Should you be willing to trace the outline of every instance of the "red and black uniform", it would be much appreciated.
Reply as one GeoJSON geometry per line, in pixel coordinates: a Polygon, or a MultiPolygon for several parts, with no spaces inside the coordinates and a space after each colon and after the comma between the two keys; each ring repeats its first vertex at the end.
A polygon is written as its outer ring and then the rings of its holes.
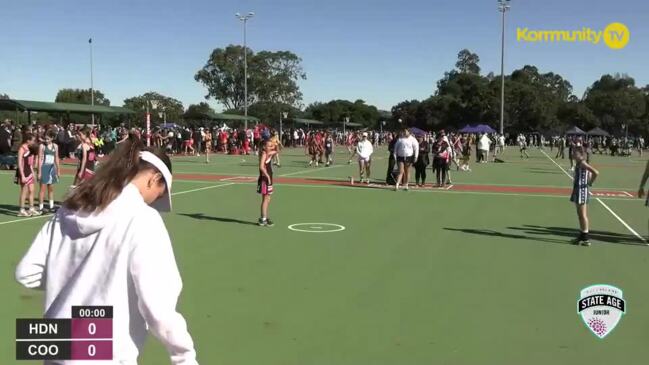
{"type": "Polygon", "coordinates": [[[270,176],[270,181],[260,168],[259,173],[257,192],[262,195],[271,195],[273,192],[273,186],[272,181],[273,177],[272,164],[272,158],[270,158],[265,161],[265,166],[267,174],[270,176]]]}
{"type": "Polygon", "coordinates": [[[83,159],[85,153],[86,160],[85,169],[82,174],[82,178],[84,181],[92,178],[95,174],[96,158],[95,150],[92,148],[90,148],[85,152],[82,147],[81,152],[82,156],[79,156],[79,163],[77,171],[77,176],[81,171],[81,166],[83,159]]]}
{"type": "Polygon", "coordinates": [[[19,185],[30,185],[34,183],[34,173],[33,168],[35,155],[32,150],[32,148],[28,148],[20,158],[24,159],[23,160],[23,175],[26,180],[22,181],[20,172],[18,168],[16,168],[15,179],[14,177],[14,182],[19,185]]]}

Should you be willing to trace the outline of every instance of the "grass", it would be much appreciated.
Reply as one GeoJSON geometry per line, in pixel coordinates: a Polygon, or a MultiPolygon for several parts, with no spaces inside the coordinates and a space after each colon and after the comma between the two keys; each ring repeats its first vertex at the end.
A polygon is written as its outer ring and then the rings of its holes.
{"type": "MultiPolygon", "coordinates": [[[[609,364],[623,359],[632,364],[643,363],[649,354],[646,344],[649,313],[642,309],[649,299],[643,278],[649,274],[647,248],[599,203],[590,204],[593,247],[575,247],[568,243],[576,234],[577,220],[568,196],[533,192],[470,192],[433,190],[400,192],[344,186],[278,183],[271,207],[275,228],[255,227],[259,202],[254,183],[185,180],[176,181],[174,203],[174,212],[165,215],[184,283],[179,308],[187,319],[202,364],[342,365],[347,364],[609,364]],[[577,314],[576,304],[580,289],[595,283],[607,283],[622,288],[629,309],[616,330],[603,341],[590,334],[577,314]],[[287,225],[314,222],[345,225],[342,232],[317,234],[289,231],[287,225]]],[[[0,364],[14,364],[14,319],[42,315],[42,294],[22,288],[12,280],[13,271],[44,218],[14,222],[17,190],[11,183],[11,174],[0,174],[0,228],[3,253],[0,257],[0,289],[6,299],[0,309],[0,364]]],[[[473,165],[473,173],[452,172],[454,183],[499,186],[570,187],[572,181],[539,150],[531,150],[532,159],[521,161],[513,148],[505,156],[505,164],[473,165]]],[[[202,157],[183,157],[174,159],[174,174],[256,176],[256,158],[218,155],[206,165],[202,157]]],[[[597,187],[635,193],[644,165],[643,159],[597,156],[592,161],[603,172],[597,187]]],[[[329,168],[306,168],[302,150],[287,150],[283,156],[284,166],[274,172],[278,176],[345,180],[356,175],[355,165],[339,164],[329,168]]],[[[646,209],[639,199],[616,197],[601,200],[640,234],[648,234],[646,209]]],[[[169,363],[163,347],[150,339],[138,363],[148,365],[169,363]]],[[[384,180],[386,166],[385,149],[377,151],[374,176],[384,180]]],[[[58,187],[60,193],[70,180],[66,177],[58,187]]],[[[566,168],[567,160],[558,163],[566,168]]]]}

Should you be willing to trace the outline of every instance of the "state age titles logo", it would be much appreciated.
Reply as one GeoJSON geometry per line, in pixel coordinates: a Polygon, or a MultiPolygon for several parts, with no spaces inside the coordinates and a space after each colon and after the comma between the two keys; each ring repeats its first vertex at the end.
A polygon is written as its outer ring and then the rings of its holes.
{"type": "Polygon", "coordinates": [[[626,310],[626,304],[623,298],[623,293],[621,289],[610,285],[602,284],[598,284],[587,287],[581,290],[580,297],[578,301],[578,312],[585,324],[594,335],[602,340],[616,328],[626,310]]]}

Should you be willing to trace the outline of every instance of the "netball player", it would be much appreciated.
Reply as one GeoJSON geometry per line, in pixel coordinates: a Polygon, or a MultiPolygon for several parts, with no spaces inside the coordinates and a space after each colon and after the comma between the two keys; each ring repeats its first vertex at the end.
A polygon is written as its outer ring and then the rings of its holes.
{"type": "Polygon", "coordinates": [[[334,141],[333,136],[329,133],[327,133],[324,140],[324,150],[325,154],[326,166],[328,167],[333,163],[334,141]]]}
{"type": "Polygon", "coordinates": [[[399,185],[403,182],[404,189],[408,192],[408,187],[410,168],[418,158],[419,149],[419,145],[417,141],[410,133],[409,129],[404,129],[401,133],[400,137],[397,142],[393,153],[399,168],[399,172],[395,186],[395,191],[399,190],[399,185]]]}
{"type": "MultiPolygon", "coordinates": [[[[170,159],[163,153],[146,149],[138,138],[132,136],[113,152],[93,179],[85,182],[72,191],[52,219],[45,223],[16,269],[15,277],[24,287],[44,290],[45,304],[44,318],[69,318],[73,306],[112,306],[114,310],[113,327],[113,358],[111,364],[137,364],[138,356],[146,341],[147,332],[152,333],[165,346],[172,364],[197,365],[194,345],[183,316],[175,310],[182,287],[182,283],[168,232],[158,211],[169,211],[171,207],[172,176],[170,159]]],[[[76,363],[64,361],[60,364],[76,363]]]]}
{"type": "Polygon", "coordinates": [[[354,152],[354,155],[359,155],[358,159],[360,182],[363,183],[364,181],[368,184],[370,183],[371,165],[371,157],[374,151],[372,143],[368,139],[368,133],[364,132],[354,152]]]}
{"type": "Polygon", "coordinates": [[[34,144],[35,139],[32,133],[26,132],[23,135],[23,139],[17,154],[17,167],[14,182],[20,186],[19,197],[19,205],[20,209],[18,215],[20,217],[39,216],[41,213],[34,208],[34,182],[35,178],[34,167],[34,161],[38,154],[38,147],[34,144]],[[27,199],[29,202],[29,209],[24,204],[27,199]]]}
{"type": "MultiPolygon", "coordinates": [[[[645,169],[644,173],[642,177],[638,193],[638,197],[642,199],[645,195],[645,191],[644,188],[649,178],[649,161],[648,159],[645,169]]],[[[649,206],[649,194],[645,203],[646,206],[649,206]]]]}
{"type": "Polygon", "coordinates": [[[517,141],[519,145],[521,159],[525,157],[529,159],[529,155],[527,152],[527,148],[528,146],[526,138],[523,134],[519,134],[517,141]]]}
{"type": "Polygon", "coordinates": [[[600,173],[587,163],[584,148],[580,146],[573,149],[573,158],[575,162],[573,184],[573,189],[570,200],[576,205],[580,228],[580,234],[573,242],[573,244],[591,246],[588,235],[589,231],[589,222],[587,212],[587,205],[589,200],[590,188],[600,173]]]}
{"type": "Polygon", "coordinates": [[[274,147],[277,153],[273,156],[273,162],[277,167],[281,167],[280,154],[283,148],[283,144],[282,144],[277,131],[274,131],[270,140],[274,147]]]}
{"type": "Polygon", "coordinates": [[[271,199],[271,196],[273,192],[273,181],[272,160],[277,151],[271,140],[266,140],[263,144],[263,148],[259,155],[259,174],[257,192],[262,196],[261,205],[261,217],[259,218],[258,225],[271,227],[275,224],[268,218],[268,210],[271,199]]]}
{"type": "Polygon", "coordinates": [[[210,128],[206,128],[204,133],[205,151],[205,156],[206,158],[205,163],[209,163],[209,154],[210,154],[213,142],[213,137],[212,132],[210,128]]]}
{"type": "Polygon", "coordinates": [[[349,153],[349,159],[348,164],[351,164],[355,152],[355,148],[358,142],[358,139],[355,133],[351,132],[348,132],[347,141],[346,139],[347,149],[349,153]]]}
{"type": "Polygon", "coordinates": [[[306,138],[305,148],[308,155],[311,157],[308,166],[312,166],[315,162],[315,167],[318,167],[318,148],[317,143],[314,132],[313,132],[309,134],[308,134],[306,138]]]}
{"type": "Polygon", "coordinates": [[[80,142],[79,151],[79,163],[73,186],[76,186],[83,182],[91,179],[95,173],[96,156],[93,144],[90,142],[89,135],[89,131],[87,128],[78,132],[78,138],[80,142]]]}
{"type": "Polygon", "coordinates": [[[47,186],[49,205],[49,210],[54,211],[54,184],[58,183],[59,176],[58,173],[60,171],[59,164],[58,146],[53,141],[55,136],[54,132],[50,130],[45,136],[44,143],[40,145],[38,157],[38,172],[40,185],[39,194],[39,209],[42,213],[44,209],[44,200],[45,190],[47,186]]]}

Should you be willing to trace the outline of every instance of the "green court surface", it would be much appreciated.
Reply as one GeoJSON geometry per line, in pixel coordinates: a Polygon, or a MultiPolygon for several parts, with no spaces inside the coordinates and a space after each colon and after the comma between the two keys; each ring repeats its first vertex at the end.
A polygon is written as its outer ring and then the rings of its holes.
{"type": "MultiPolygon", "coordinates": [[[[504,157],[505,163],[472,165],[473,172],[452,172],[454,186],[448,190],[427,188],[398,191],[342,183],[357,173],[341,149],[334,167],[307,168],[302,150],[285,150],[282,167],[275,170],[276,184],[271,207],[272,228],[257,227],[259,196],[255,193],[256,157],[213,155],[208,165],[202,157],[175,157],[174,212],[164,215],[184,282],[179,308],[188,321],[201,364],[332,365],[387,364],[580,364],[645,363],[649,355],[649,290],[643,279],[649,277],[649,249],[630,229],[647,237],[647,210],[641,200],[634,198],[646,159],[593,155],[592,162],[602,173],[594,188],[605,191],[589,205],[593,246],[579,248],[568,243],[578,233],[575,209],[564,190],[571,187],[567,160],[558,160],[558,166],[540,150],[532,149],[530,160],[520,160],[517,149],[510,148],[504,157]],[[599,282],[622,288],[628,309],[618,327],[603,341],[591,334],[577,313],[579,290],[599,282]]],[[[0,364],[14,364],[14,320],[42,315],[42,293],[24,289],[12,280],[14,267],[46,218],[16,218],[17,190],[8,171],[0,175],[0,243],[0,291],[5,299],[0,307],[0,364]]],[[[170,363],[160,343],[150,338],[139,364],[152,365],[170,363]]],[[[373,177],[384,181],[388,154],[382,147],[375,155],[373,177]]],[[[71,180],[67,176],[57,188],[62,193],[71,180]]]]}

